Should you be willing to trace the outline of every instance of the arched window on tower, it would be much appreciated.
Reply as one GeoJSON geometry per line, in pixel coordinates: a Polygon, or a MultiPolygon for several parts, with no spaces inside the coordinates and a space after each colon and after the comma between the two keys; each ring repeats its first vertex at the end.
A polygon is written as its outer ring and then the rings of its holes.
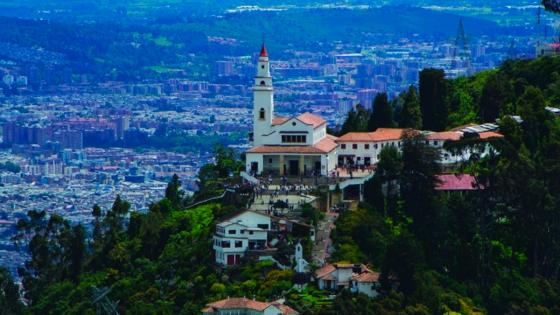
{"type": "Polygon", "coordinates": [[[265,112],[264,108],[261,108],[259,111],[259,119],[264,120],[265,118],[265,112]]]}
{"type": "Polygon", "coordinates": [[[262,86],[266,85],[265,81],[261,81],[260,84],[262,86]]]}

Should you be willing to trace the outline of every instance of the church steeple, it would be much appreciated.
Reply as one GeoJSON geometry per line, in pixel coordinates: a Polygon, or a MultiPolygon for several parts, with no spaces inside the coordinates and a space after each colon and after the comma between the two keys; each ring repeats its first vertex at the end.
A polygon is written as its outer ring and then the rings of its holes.
{"type": "MultiPolygon", "coordinates": [[[[257,75],[257,78],[262,78],[266,79],[271,77],[270,73],[269,60],[268,53],[265,45],[263,42],[258,61],[257,75]]],[[[266,80],[264,81],[268,84],[266,85],[272,86],[272,81],[268,82],[270,80],[266,80]]],[[[256,85],[261,85],[261,81],[257,82],[256,81],[256,85]]]]}
{"type": "Polygon", "coordinates": [[[262,136],[270,133],[272,128],[272,122],[274,115],[273,92],[272,79],[270,69],[268,53],[266,47],[263,42],[259,56],[257,66],[257,75],[256,73],[253,89],[254,98],[253,113],[253,144],[256,146],[262,144],[262,136]]]}
{"type": "Polygon", "coordinates": [[[268,53],[265,45],[263,42],[260,53],[260,57],[268,57],[268,53]]]}

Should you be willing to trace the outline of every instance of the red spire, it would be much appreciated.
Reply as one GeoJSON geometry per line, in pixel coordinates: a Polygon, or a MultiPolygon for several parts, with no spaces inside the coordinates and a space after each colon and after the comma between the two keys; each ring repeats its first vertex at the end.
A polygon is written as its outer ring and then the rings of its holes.
{"type": "Polygon", "coordinates": [[[266,47],[264,43],[263,42],[262,47],[260,53],[260,57],[268,57],[268,55],[266,47]]]}

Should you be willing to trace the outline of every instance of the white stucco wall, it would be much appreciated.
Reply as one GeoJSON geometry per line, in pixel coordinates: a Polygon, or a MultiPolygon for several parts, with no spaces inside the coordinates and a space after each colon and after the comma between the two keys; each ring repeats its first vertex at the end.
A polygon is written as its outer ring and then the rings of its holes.
{"type": "Polygon", "coordinates": [[[350,156],[354,156],[355,165],[364,165],[365,161],[365,157],[369,157],[371,165],[378,163],[378,156],[381,151],[385,146],[392,145],[396,146],[399,151],[401,150],[400,143],[401,145],[401,140],[390,140],[392,141],[364,142],[352,142],[340,141],[337,151],[339,156],[343,155],[350,156]],[[366,149],[366,145],[369,145],[369,149],[366,149]],[[354,149],[354,144],[358,148],[354,149]]]}
{"type": "Polygon", "coordinates": [[[362,282],[352,281],[352,291],[356,293],[360,293],[365,294],[371,298],[373,298],[379,295],[379,294],[376,288],[377,285],[374,283],[362,282]]]}

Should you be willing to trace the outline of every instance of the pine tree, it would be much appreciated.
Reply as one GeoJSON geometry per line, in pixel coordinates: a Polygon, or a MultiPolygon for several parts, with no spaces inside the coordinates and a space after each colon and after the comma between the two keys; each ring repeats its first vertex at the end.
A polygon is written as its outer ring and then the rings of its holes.
{"type": "Polygon", "coordinates": [[[183,199],[184,193],[181,189],[181,182],[177,174],[174,174],[171,181],[168,184],[165,193],[165,198],[166,198],[170,201],[173,208],[178,209],[183,206],[183,199]]]}
{"type": "Polygon", "coordinates": [[[355,109],[351,109],[348,113],[347,118],[343,124],[340,131],[340,136],[350,132],[364,132],[368,130],[368,122],[370,118],[371,113],[362,106],[363,105],[358,104],[355,109]]]}
{"type": "Polygon", "coordinates": [[[447,84],[444,71],[440,69],[428,68],[430,69],[425,69],[420,72],[420,103],[422,115],[423,128],[427,130],[438,131],[444,130],[447,124],[448,108],[446,101],[447,93],[447,84]]]}
{"type": "Polygon", "coordinates": [[[401,114],[401,118],[399,126],[402,128],[422,129],[422,115],[420,107],[420,103],[418,95],[416,89],[412,86],[410,86],[407,92],[404,93],[402,97],[404,102],[401,114]]]}
{"type": "Polygon", "coordinates": [[[379,128],[387,128],[394,127],[393,115],[393,111],[391,106],[388,101],[387,93],[378,93],[375,98],[373,102],[373,111],[369,118],[368,125],[368,131],[374,131],[379,128]]]}
{"type": "Polygon", "coordinates": [[[0,314],[15,315],[24,314],[24,306],[21,302],[20,298],[19,289],[17,285],[14,282],[9,272],[5,268],[0,268],[0,314]]]}
{"type": "Polygon", "coordinates": [[[507,79],[503,75],[497,74],[490,75],[483,88],[479,103],[479,115],[483,122],[494,122],[499,117],[500,113],[511,100],[513,92],[513,88],[507,79]]]}

